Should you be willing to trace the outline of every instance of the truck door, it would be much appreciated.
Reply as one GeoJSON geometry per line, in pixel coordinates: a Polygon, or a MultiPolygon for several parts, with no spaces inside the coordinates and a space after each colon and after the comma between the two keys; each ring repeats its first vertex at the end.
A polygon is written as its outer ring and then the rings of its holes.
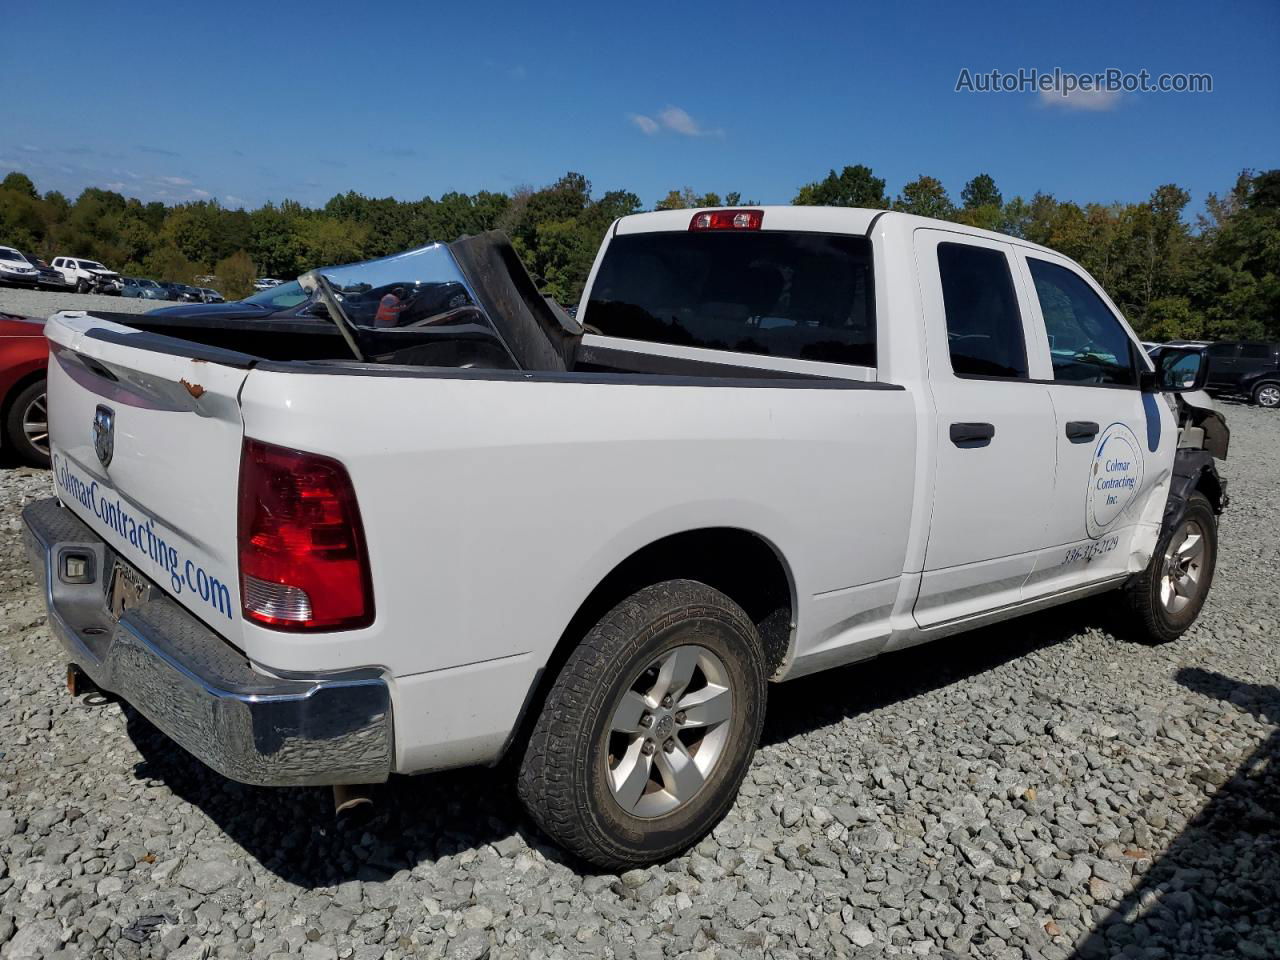
{"type": "Polygon", "coordinates": [[[1028,353],[1026,286],[1017,281],[1012,245],[940,230],[916,230],[915,249],[924,315],[929,386],[937,413],[931,521],[915,615],[920,626],[930,626],[1017,602],[1043,541],[1054,486],[1054,415],[1042,371],[1033,366],[1028,353]]]}
{"type": "Polygon", "coordinates": [[[1043,252],[1018,250],[1026,286],[1032,291],[1035,349],[1048,352],[1052,373],[1048,390],[1055,414],[1056,478],[1043,551],[1023,593],[1027,599],[1126,575],[1132,552],[1152,549],[1158,533],[1177,443],[1176,421],[1165,397],[1139,390],[1139,371],[1148,368],[1141,347],[1097,286],[1070,262],[1043,252]],[[1153,498],[1158,499],[1158,509],[1150,510],[1153,498]]]}

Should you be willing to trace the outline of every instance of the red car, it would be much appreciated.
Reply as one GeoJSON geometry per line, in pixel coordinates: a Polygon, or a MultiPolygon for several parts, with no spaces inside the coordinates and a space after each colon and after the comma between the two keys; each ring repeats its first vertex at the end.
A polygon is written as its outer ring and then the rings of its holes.
{"type": "Polygon", "coordinates": [[[14,456],[24,462],[41,466],[49,466],[49,445],[46,400],[46,377],[48,349],[43,320],[0,313],[0,450],[8,460],[14,456]]]}

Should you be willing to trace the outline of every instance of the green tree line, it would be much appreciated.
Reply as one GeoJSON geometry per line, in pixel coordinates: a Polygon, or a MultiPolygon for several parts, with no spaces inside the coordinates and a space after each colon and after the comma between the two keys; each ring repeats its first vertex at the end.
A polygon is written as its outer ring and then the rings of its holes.
{"type": "MultiPolygon", "coordinates": [[[[55,191],[40,194],[30,178],[16,171],[0,181],[0,241],[47,259],[56,255],[89,256],[131,275],[184,282],[212,272],[230,297],[246,295],[254,276],[292,277],[315,267],[381,256],[430,242],[493,229],[505,230],[545,292],[568,304],[577,300],[604,232],[613,219],[644,209],[637,194],[617,189],[596,197],[587,178],[570,172],[545,188],[469,194],[451,192],[410,202],[346,192],[313,209],[290,200],[249,210],[224,208],[214,200],[168,205],[129,198],[113,191],[89,187],[73,201],[55,191]]],[[[954,201],[938,179],[922,174],[891,197],[884,181],[865,165],[853,165],[800,188],[792,203],[895,209],[984,228],[1042,244],[1080,262],[1104,286],[1142,336],[1150,338],[1280,338],[1280,170],[1242,172],[1227,192],[1210,195],[1193,224],[1186,216],[1190,193],[1175,184],[1159,185],[1144,202],[1079,204],[1042,193],[1005,199],[991,175],[975,175],[954,201]]],[[[745,205],[739,193],[699,193],[687,187],[671,190],[653,206],[657,209],[745,205]]]]}

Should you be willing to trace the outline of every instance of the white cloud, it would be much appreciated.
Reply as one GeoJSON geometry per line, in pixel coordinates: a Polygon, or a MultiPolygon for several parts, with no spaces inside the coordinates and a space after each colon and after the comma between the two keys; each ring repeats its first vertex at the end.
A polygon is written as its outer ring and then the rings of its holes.
{"type": "Polygon", "coordinates": [[[211,195],[208,191],[201,189],[196,188],[191,191],[194,196],[201,198],[207,198],[211,196],[211,195]]]}
{"type": "Polygon", "coordinates": [[[655,135],[659,130],[659,123],[649,116],[636,114],[631,114],[629,117],[630,121],[634,124],[646,135],[655,135]]]}
{"type": "Polygon", "coordinates": [[[702,126],[684,109],[673,105],[670,105],[657,113],[655,117],[638,114],[629,114],[629,120],[647,135],[654,135],[663,130],[691,137],[714,136],[723,136],[723,129],[708,129],[702,126]]]}
{"type": "Polygon", "coordinates": [[[175,176],[163,176],[158,178],[159,181],[174,186],[189,186],[193,182],[189,179],[175,176]]]}
{"type": "Polygon", "coordinates": [[[1076,111],[1108,111],[1116,108],[1120,101],[1120,92],[1105,90],[1083,90],[1077,89],[1068,91],[1065,95],[1056,89],[1041,90],[1039,95],[1042,106],[1059,108],[1076,111]]]}
{"type": "Polygon", "coordinates": [[[695,120],[684,109],[674,106],[668,106],[658,113],[658,118],[665,128],[687,136],[700,136],[704,133],[695,120]]]}
{"type": "Polygon", "coordinates": [[[245,206],[247,202],[242,198],[235,195],[226,195],[224,198],[227,204],[235,206],[245,206]]]}
{"type": "Polygon", "coordinates": [[[29,144],[21,144],[20,149],[26,152],[41,152],[41,148],[35,145],[29,144]]]}

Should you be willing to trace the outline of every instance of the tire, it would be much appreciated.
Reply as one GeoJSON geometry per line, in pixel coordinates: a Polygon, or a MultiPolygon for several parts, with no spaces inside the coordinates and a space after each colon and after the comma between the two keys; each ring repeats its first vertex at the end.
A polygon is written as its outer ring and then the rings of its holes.
{"type": "Polygon", "coordinates": [[[4,425],[6,447],[14,451],[21,460],[32,465],[46,467],[50,464],[46,399],[46,381],[42,379],[30,384],[16,394],[6,414],[4,425]],[[43,430],[30,429],[31,425],[43,423],[43,430]]]}
{"type": "Polygon", "coordinates": [[[78,279],[75,284],[75,292],[79,294],[85,294],[89,292],[89,285],[87,281],[83,279],[78,279]]]}
{"type": "Polygon", "coordinates": [[[1280,408],[1280,383],[1268,381],[1257,385],[1253,390],[1252,399],[1255,404],[1263,408],[1272,409],[1280,408]]]}
{"type": "Polygon", "coordinates": [[[1128,608],[1141,639],[1154,643],[1167,643],[1180,637],[1197,619],[1210,589],[1216,568],[1217,544],[1217,519],[1209,500],[1198,491],[1191,496],[1182,515],[1170,529],[1163,532],[1147,568],[1126,590],[1128,608]],[[1193,537],[1200,538],[1190,545],[1193,537]]]}
{"type": "Polygon", "coordinates": [[[762,731],[767,699],[767,671],[761,639],[746,613],[727,596],[697,581],[673,580],[644,588],[614,607],[583,638],[558,675],[530,737],[518,772],[517,791],[532,820],[558,844],[597,867],[614,871],[655,863],[683,852],[707,834],[728,811],[747,772],[762,731]],[[676,691],[674,700],[660,700],[662,690],[676,691]]]}

